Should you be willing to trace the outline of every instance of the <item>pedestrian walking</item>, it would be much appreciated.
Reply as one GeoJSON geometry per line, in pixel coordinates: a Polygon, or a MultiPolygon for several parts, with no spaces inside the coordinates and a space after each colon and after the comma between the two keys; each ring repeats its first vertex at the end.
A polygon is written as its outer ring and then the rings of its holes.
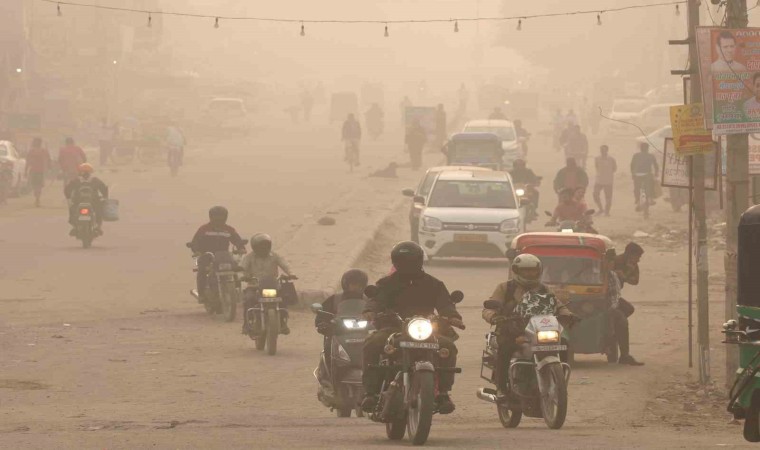
{"type": "Polygon", "coordinates": [[[600,155],[595,158],[595,165],[596,173],[593,196],[598,211],[603,212],[608,217],[611,207],[613,194],[614,176],[617,170],[617,166],[616,161],[613,157],[609,156],[609,147],[603,144],[600,148],[600,155]],[[601,194],[604,193],[605,201],[602,207],[601,194]]]}
{"type": "Polygon", "coordinates": [[[419,120],[417,120],[408,128],[405,138],[405,142],[407,146],[407,151],[409,152],[411,165],[412,170],[417,170],[421,167],[422,152],[427,140],[427,134],[425,129],[420,124],[419,120]]]}
{"type": "Polygon", "coordinates": [[[38,137],[33,139],[31,148],[26,157],[26,174],[35,196],[35,207],[40,207],[40,199],[42,190],[44,186],[45,174],[50,168],[51,164],[51,158],[48,150],[43,146],[41,138],[38,137]]]}
{"type": "Polygon", "coordinates": [[[65,145],[59,151],[58,160],[64,181],[64,186],[70,181],[78,178],[78,166],[88,161],[87,160],[86,155],[80,147],[76,145],[73,138],[67,137],[65,140],[65,145]]]}

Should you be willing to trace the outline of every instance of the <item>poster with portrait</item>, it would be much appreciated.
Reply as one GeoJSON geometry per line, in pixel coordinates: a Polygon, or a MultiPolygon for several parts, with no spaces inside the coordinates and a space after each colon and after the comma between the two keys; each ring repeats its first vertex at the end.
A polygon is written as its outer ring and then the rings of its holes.
{"type": "Polygon", "coordinates": [[[701,75],[705,105],[706,127],[712,128],[714,135],[724,135],[760,132],[760,28],[733,29],[714,27],[700,27],[697,31],[697,40],[699,60],[699,69],[701,75]]]}

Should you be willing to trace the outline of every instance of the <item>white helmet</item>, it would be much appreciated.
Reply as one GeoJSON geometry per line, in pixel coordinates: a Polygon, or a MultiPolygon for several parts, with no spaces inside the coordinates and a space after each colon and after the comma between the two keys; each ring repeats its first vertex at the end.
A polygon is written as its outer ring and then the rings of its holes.
{"type": "Polygon", "coordinates": [[[521,254],[515,257],[512,262],[511,267],[513,278],[517,283],[524,287],[535,287],[540,281],[542,273],[542,264],[540,259],[534,255],[525,253],[527,254],[521,254]]]}

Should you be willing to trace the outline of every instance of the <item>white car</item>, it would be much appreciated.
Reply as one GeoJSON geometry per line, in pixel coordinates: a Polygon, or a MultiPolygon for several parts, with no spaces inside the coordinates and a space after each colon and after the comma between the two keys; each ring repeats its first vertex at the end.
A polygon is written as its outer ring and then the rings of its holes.
{"type": "Polygon", "coordinates": [[[647,107],[640,113],[638,118],[635,122],[647,133],[657,130],[665,124],[670,123],[670,108],[678,105],[673,103],[664,103],[662,104],[655,104],[647,107]]]}
{"type": "Polygon", "coordinates": [[[516,131],[512,122],[507,120],[473,120],[466,123],[462,132],[482,132],[496,134],[502,140],[502,149],[504,150],[503,161],[506,170],[511,170],[514,160],[522,157],[521,145],[518,140],[516,131]]]}
{"type": "Polygon", "coordinates": [[[13,163],[13,179],[11,187],[12,193],[17,194],[26,186],[27,179],[26,174],[26,160],[20,157],[13,143],[9,141],[0,141],[0,161],[13,163]]]}
{"type": "Polygon", "coordinates": [[[632,97],[630,98],[618,98],[613,101],[612,109],[608,116],[614,120],[605,121],[607,134],[613,136],[631,136],[639,133],[636,127],[624,122],[636,123],[642,110],[647,106],[646,98],[632,97]]]}
{"type": "Polygon", "coordinates": [[[430,192],[425,199],[425,203],[418,229],[419,241],[429,258],[441,256],[458,256],[503,257],[512,239],[520,232],[522,219],[518,199],[508,173],[502,172],[459,170],[441,172],[437,177],[430,192]]]}

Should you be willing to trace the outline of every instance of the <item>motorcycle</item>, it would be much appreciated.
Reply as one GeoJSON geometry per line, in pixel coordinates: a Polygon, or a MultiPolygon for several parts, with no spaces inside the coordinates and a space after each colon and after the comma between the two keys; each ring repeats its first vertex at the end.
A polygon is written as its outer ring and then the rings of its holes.
{"type": "MultiPolygon", "coordinates": [[[[563,328],[556,317],[552,315],[536,315],[527,319],[524,336],[516,341],[521,345],[508,363],[507,374],[508,383],[506,395],[499,396],[497,389],[481,388],[477,391],[477,398],[496,405],[499,418],[504,428],[514,428],[518,426],[523,415],[536,418],[543,418],[547,426],[552,429],[560,429],[563,425],[567,414],[568,398],[567,387],[571,371],[570,366],[565,362],[567,355],[567,345],[562,342],[563,328]]],[[[495,378],[498,347],[497,341],[498,331],[492,331],[486,334],[486,348],[483,353],[481,372],[481,378],[495,385],[499,382],[495,378]],[[489,369],[491,372],[490,376],[484,375],[489,369]]],[[[483,305],[489,309],[498,309],[502,306],[501,302],[494,300],[487,300],[483,305]]],[[[522,326],[526,320],[521,317],[511,316],[509,320],[518,320],[522,326]]]]}
{"type": "Polygon", "coordinates": [[[597,230],[593,227],[593,216],[595,213],[595,209],[590,209],[585,211],[581,219],[576,221],[570,220],[562,220],[558,222],[554,220],[552,212],[545,211],[546,215],[552,218],[552,219],[544,225],[548,227],[558,227],[556,231],[568,233],[582,233],[599,234],[597,230]]]}
{"type": "Polygon", "coordinates": [[[520,202],[520,206],[525,207],[525,219],[523,222],[524,227],[523,231],[527,231],[527,224],[531,223],[539,218],[537,210],[539,194],[538,187],[541,181],[541,177],[536,177],[537,179],[535,183],[515,183],[515,192],[520,202]]]}
{"type": "MultiPolygon", "coordinates": [[[[389,337],[377,369],[384,371],[384,379],[381,390],[380,399],[376,408],[369,416],[371,420],[385,424],[387,437],[392,440],[399,440],[403,438],[407,429],[410,439],[415,446],[425,444],[430,432],[433,415],[438,412],[436,403],[437,387],[437,374],[445,370],[461,374],[461,368],[446,368],[436,367],[436,363],[439,359],[448,357],[448,349],[441,349],[434,331],[440,326],[455,326],[448,318],[437,316],[428,317],[416,316],[403,320],[395,313],[384,313],[377,316],[376,321],[389,321],[399,326],[400,330],[389,337]]],[[[455,291],[451,293],[452,302],[457,303],[462,302],[463,296],[461,291],[455,291]]],[[[373,290],[365,291],[368,297],[372,297],[373,290]]],[[[456,324],[463,330],[464,325],[456,324]]]]}
{"type": "MultiPolygon", "coordinates": [[[[234,252],[224,251],[212,253],[208,252],[201,255],[194,254],[194,272],[202,271],[201,266],[205,267],[207,280],[205,293],[202,297],[196,289],[191,290],[191,295],[202,302],[208,314],[221,314],[228,323],[236,318],[237,306],[241,298],[241,279],[239,275],[242,270],[240,262],[245,250],[241,249],[234,252]]],[[[191,249],[191,243],[186,243],[187,247],[191,249]]],[[[248,242],[244,240],[243,246],[248,242]]]]}
{"type": "Polygon", "coordinates": [[[245,311],[245,319],[248,323],[248,336],[255,341],[256,350],[266,350],[268,355],[275,355],[277,350],[277,340],[280,333],[281,320],[286,311],[279,306],[284,302],[282,292],[286,290],[294,290],[291,283],[298,278],[294,276],[281,275],[277,280],[259,280],[255,278],[247,278],[248,286],[245,291],[253,290],[256,298],[256,303],[245,311]]]}
{"type": "Polygon", "coordinates": [[[362,382],[362,350],[364,342],[371,328],[367,320],[362,319],[362,314],[366,301],[362,299],[345,299],[338,303],[336,315],[322,310],[322,304],[316,303],[311,306],[316,315],[331,319],[334,326],[334,334],[329,337],[330,353],[329,358],[322,352],[319,366],[313,373],[319,384],[317,396],[320,402],[332,410],[336,411],[338,417],[350,417],[353,409],[358,417],[363,417],[363,412],[358,404],[364,393],[362,382]],[[323,381],[319,377],[320,366],[323,370],[323,381]],[[329,385],[324,384],[328,379],[329,385]]]}

